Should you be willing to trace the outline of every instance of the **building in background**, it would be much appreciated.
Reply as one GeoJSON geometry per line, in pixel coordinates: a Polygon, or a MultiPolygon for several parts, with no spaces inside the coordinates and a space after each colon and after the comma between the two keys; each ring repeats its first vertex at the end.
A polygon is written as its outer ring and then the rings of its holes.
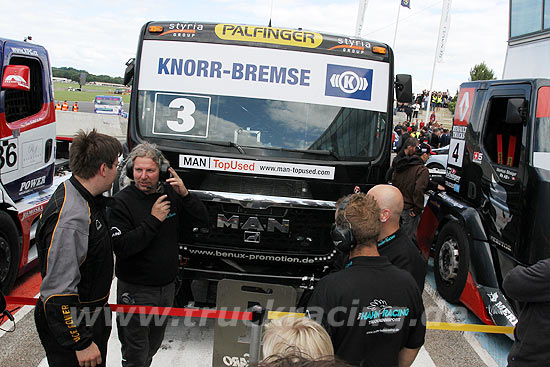
{"type": "Polygon", "coordinates": [[[508,46],[504,68],[503,79],[529,78],[534,77],[550,78],[550,0],[510,0],[509,33],[508,46]]]}

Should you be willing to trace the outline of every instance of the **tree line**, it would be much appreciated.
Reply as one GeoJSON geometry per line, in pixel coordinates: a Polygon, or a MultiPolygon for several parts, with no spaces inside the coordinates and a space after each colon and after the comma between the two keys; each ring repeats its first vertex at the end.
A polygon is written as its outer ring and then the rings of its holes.
{"type": "MultiPolygon", "coordinates": [[[[485,80],[493,80],[497,79],[495,74],[493,70],[488,67],[484,62],[479,63],[481,64],[477,64],[470,70],[469,75],[469,81],[485,80]]],[[[448,104],[448,109],[454,114],[456,106],[458,95],[458,90],[454,97],[448,104]]]]}
{"type": "Polygon", "coordinates": [[[106,75],[97,75],[91,74],[84,70],[78,70],[71,67],[61,67],[57,68],[52,66],[52,72],[54,77],[66,78],[78,83],[79,81],[80,74],[84,74],[86,77],[86,82],[100,82],[122,84],[123,82],[123,77],[113,77],[106,75]]]}

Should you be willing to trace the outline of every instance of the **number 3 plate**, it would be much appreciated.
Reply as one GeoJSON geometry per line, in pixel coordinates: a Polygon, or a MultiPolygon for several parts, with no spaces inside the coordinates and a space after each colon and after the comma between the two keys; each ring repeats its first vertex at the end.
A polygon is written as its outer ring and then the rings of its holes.
{"type": "Polygon", "coordinates": [[[184,136],[202,138],[207,138],[208,134],[210,107],[211,100],[209,96],[203,96],[187,94],[156,93],[155,98],[155,105],[153,119],[153,134],[158,134],[175,136],[180,137],[184,136]]]}

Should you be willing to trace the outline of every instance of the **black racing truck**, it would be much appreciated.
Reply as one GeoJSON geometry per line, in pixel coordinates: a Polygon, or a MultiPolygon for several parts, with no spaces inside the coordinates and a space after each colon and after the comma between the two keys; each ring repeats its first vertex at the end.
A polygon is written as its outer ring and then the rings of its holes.
{"type": "Polygon", "coordinates": [[[451,303],[462,302],[485,323],[511,327],[517,323],[518,305],[507,298],[501,287],[503,279],[509,270],[518,265],[529,265],[550,256],[549,224],[550,218],[550,79],[526,79],[519,80],[477,81],[462,84],[454,117],[445,182],[446,190],[432,193],[427,202],[417,233],[419,245],[426,256],[433,255],[436,286],[441,296],[451,303]]]}
{"type": "Polygon", "coordinates": [[[309,288],[332,267],[335,251],[329,232],[334,219],[334,202],[342,196],[359,190],[364,191],[383,181],[390,162],[394,91],[394,82],[397,78],[397,100],[411,102],[410,76],[395,78],[393,52],[387,45],[358,38],[297,29],[232,24],[175,21],[171,22],[148,22],[141,30],[136,58],[127,63],[126,84],[132,83],[128,128],[128,149],[145,140],[157,144],[191,191],[202,199],[209,212],[209,228],[188,229],[181,242],[180,257],[184,278],[193,279],[193,298],[204,302],[207,288],[221,278],[252,280],[309,288]]]}

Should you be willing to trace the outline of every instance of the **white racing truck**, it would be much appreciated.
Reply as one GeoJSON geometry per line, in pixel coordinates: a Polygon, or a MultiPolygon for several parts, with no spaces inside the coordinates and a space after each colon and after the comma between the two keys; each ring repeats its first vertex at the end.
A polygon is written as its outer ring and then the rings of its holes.
{"type": "Polygon", "coordinates": [[[37,254],[34,242],[36,223],[46,203],[59,183],[67,178],[55,176],[56,164],[55,160],[56,138],[55,112],[53,97],[51,69],[47,51],[42,47],[34,44],[4,39],[0,38],[0,78],[1,82],[0,95],[0,280],[1,290],[7,294],[12,288],[17,276],[24,273],[36,264],[37,254]]]}

